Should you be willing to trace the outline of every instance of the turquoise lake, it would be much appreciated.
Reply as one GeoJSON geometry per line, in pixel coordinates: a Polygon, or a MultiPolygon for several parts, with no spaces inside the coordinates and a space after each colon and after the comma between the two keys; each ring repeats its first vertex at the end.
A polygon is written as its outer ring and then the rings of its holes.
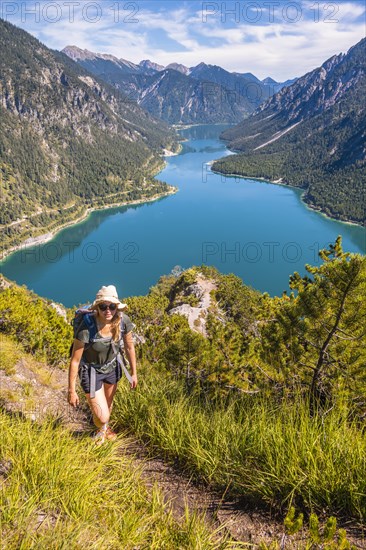
{"type": "Polygon", "coordinates": [[[252,179],[230,178],[211,173],[207,163],[229,153],[219,138],[220,132],[228,126],[211,125],[192,127],[179,131],[184,140],[181,154],[167,158],[167,166],[157,177],[179,188],[179,193],[144,205],[115,208],[92,213],[87,220],[64,230],[48,243],[24,249],[12,255],[2,263],[1,270],[5,276],[33,290],[38,294],[70,306],[92,300],[98,288],[105,284],[115,284],[121,296],[146,294],[162,274],[169,274],[177,264],[183,268],[204,264],[213,265],[224,273],[234,273],[242,278],[245,283],[273,295],[279,295],[288,288],[289,275],[296,271],[304,273],[304,264],[318,264],[318,250],[342,235],[344,250],[366,254],[366,229],[334,221],[306,207],[301,199],[301,191],[252,179]]]}

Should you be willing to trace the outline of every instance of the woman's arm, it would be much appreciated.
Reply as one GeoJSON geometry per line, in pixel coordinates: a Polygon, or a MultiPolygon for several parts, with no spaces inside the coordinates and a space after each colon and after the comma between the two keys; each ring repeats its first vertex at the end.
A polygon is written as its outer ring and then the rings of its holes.
{"type": "Polygon", "coordinates": [[[137,375],[136,358],[135,349],[132,336],[132,332],[129,332],[123,336],[125,351],[126,349],[127,358],[130,364],[132,371],[132,378],[131,389],[136,388],[137,384],[137,375]]]}
{"type": "Polygon", "coordinates": [[[83,352],[85,344],[75,338],[70,362],[69,371],[68,398],[68,402],[75,407],[79,404],[79,398],[76,392],[76,382],[78,374],[78,370],[80,362],[83,352]]]}

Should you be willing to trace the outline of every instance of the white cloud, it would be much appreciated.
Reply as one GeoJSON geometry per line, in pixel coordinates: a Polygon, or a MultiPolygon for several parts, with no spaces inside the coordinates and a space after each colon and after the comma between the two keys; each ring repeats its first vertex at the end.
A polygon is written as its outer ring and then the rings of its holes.
{"type": "MultiPolygon", "coordinates": [[[[102,17],[94,23],[90,21],[98,15],[92,8],[85,14],[85,3],[74,8],[74,21],[70,21],[69,12],[61,0],[62,17],[58,22],[52,23],[41,17],[39,23],[30,15],[21,23],[19,11],[16,20],[9,19],[36,36],[52,48],[61,49],[69,43],[101,53],[107,53],[136,62],[148,58],[164,65],[176,61],[192,67],[202,61],[222,66],[228,70],[242,72],[251,72],[260,78],[270,75],[277,80],[283,80],[304,74],[323,63],[329,57],[340,52],[344,52],[366,35],[362,19],[365,9],[361,2],[346,2],[338,4],[324,4],[305,1],[301,3],[302,9],[298,22],[289,23],[289,19],[296,17],[296,11],[285,12],[281,6],[270,12],[263,7],[259,13],[260,17],[256,23],[251,24],[243,17],[249,13],[242,11],[238,22],[228,16],[226,25],[222,24],[220,13],[207,18],[207,22],[202,18],[201,3],[195,3],[196,11],[185,3],[176,2],[156,12],[147,9],[150,4],[146,1],[137,13],[125,11],[112,11],[110,2],[99,2],[102,17]],[[166,38],[181,46],[181,51],[170,52],[166,38]],[[152,47],[156,42],[161,31],[161,45],[152,47]],[[319,13],[314,9],[318,4],[319,13]],[[335,13],[331,6],[338,8],[335,13]]],[[[39,2],[41,13],[47,2],[39,2]]],[[[50,20],[54,14],[50,9],[48,15],[50,20]]]]}
{"type": "MultiPolygon", "coordinates": [[[[364,11],[359,6],[355,6],[352,13],[352,4],[347,4],[338,23],[331,23],[327,18],[331,12],[326,13],[324,17],[316,21],[310,18],[290,24],[284,20],[268,25],[248,25],[243,22],[231,28],[221,26],[216,22],[209,22],[198,27],[200,36],[209,39],[215,38],[221,40],[221,46],[215,48],[203,45],[189,51],[180,53],[177,60],[177,55],[161,50],[155,50],[153,56],[160,64],[167,64],[175,60],[192,67],[201,61],[212,64],[220,65],[229,70],[241,72],[252,72],[260,78],[270,75],[279,81],[296,76],[300,76],[320,65],[327,59],[335,54],[346,51],[365,36],[364,25],[354,20],[364,11]]],[[[197,32],[197,20],[186,23],[197,32]]]]}

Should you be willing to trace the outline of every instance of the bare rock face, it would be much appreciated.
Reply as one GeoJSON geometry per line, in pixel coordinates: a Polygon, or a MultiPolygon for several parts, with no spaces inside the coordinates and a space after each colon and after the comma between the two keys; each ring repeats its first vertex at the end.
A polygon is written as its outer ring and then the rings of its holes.
{"type": "Polygon", "coordinates": [[[185,316],[187,318],[189,325],[191,329],[202,334],[205,334],[204,327],[204,320],[201,316],[201,312],[204,316],[203,310],[199,307],[194,307],[187,304],[183,304],[171,309],[169,313],[173,315],[174,314],[185,316]]]}
{"type": "Polygon", "coordinates": [[[184,293],[186,295],[192,295],[196,297],[197,299],[202,300],[205,292],[201,284],[197,283],[196,283],[194,284],[193,284],[188,287],[187,288],[184,293]]]}
{"type": "Polygon", "coordinates": [[[12,286],[12,284],[1,275],[0,276],[0,290],[4,290],[12,286]]]}
{"type": "Polygon", "coordinates": [[[165,67],[146,60],[137,65],[123,59],[118,59],[112,56],[82,50],[74,46],[67,46],[63,52],[88,71],[101,78],[125,94],[131,102],[141,106],[154,116],[172,124],[231,122],[235,123],[253,111],[260,103],[262,98],[269,97],[268,88],[256,78],[256,85],[259,89],[253,98],[247,97],[254,82],[243,75],[228,72],[219,67],[202,63],[192,69],[178,63],[173,63],[165,67]],[[240,90],[240,98],[237,97],[237,90],[240,90]]]}
{"type": "Polygon", "coordinates": [[[61,306],[60,305],[53,302],[49,305],[54,309],[55,309],[56,313],[65,319],[65,321],[67,321],[67,317],[66,310],[61,306]]]}
{"type": "Polygon", "coordinates": [[[185,316],[187,318],[190,328],[194,331],[206,336],[206,318],[209,310],[214,308],[210,292],[216,288],[216,284],[200,275],[198,275],[196,282],[185,288],[182,294],[182,301],[184,301],[184,297],[193,296],[199,301],[198,306],[193,306],[187,303],[183,303],[169,310],[170,315],[176,314],[185,316]]]}

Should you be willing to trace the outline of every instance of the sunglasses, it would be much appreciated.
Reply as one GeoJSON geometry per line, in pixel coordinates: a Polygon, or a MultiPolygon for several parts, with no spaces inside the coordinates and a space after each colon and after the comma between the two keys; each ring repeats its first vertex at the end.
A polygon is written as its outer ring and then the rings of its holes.
{"type": "Polygon", "coordinates": [[[111,311],[115,311],[117,309],[117,305],[112,303],[113,304],[106,305],[108,304],[99,304],[98,307],[100,310],[104,312],[105,311],[108,309],[111,311]]]}

